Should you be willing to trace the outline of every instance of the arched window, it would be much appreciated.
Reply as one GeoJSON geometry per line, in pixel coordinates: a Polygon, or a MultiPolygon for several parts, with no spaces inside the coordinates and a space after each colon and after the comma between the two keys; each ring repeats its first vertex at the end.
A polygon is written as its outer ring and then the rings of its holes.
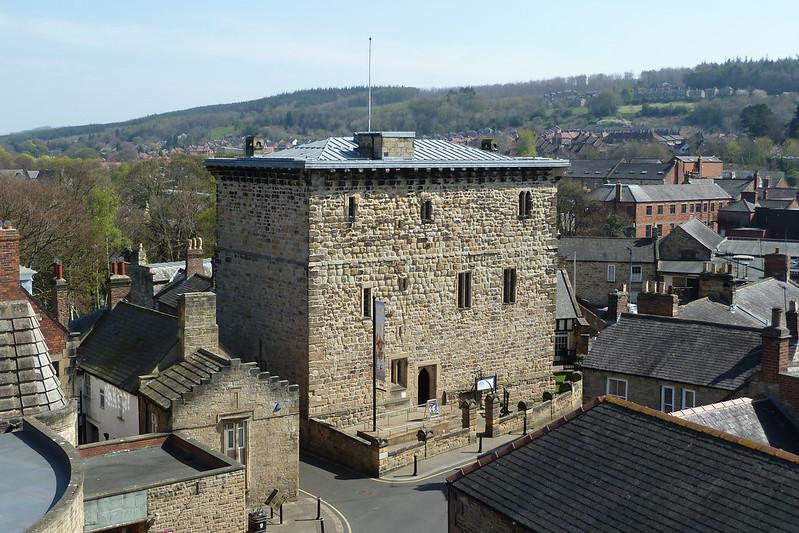
{"type": "Polygon", "coordinates": [[[525,216],[526,208],[526,196],[524,191],[523,191],[519,193],[518,215],[519,217],[523,217],[525,216]]]}
{"type": "Polygon", "coordinates": [[[527,191],[523,191],[519,193],[519,209],[518,216],[521,218],[529,218],[532,213],[532,205],[533,205],[531,192],[527,191]]]}

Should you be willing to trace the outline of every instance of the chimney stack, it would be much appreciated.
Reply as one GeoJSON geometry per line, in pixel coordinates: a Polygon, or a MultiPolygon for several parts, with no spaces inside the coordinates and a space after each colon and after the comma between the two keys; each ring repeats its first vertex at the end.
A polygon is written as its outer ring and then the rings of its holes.
{"type": "Polygon", "coordinates": [[[786,326],[790,333],[791,337],[796,341],[799,336],[799,313],[797,310],[797,301],[789,301],[789,308],[786,314],[786,326]]]}
{"type": "Polygon", "coordinates": [[[218,352],[218,327],[216,321],[216,294],[209,292],[196,292],[194,293],[186,293],[179,296],[178,305],[179,329],[180,357],[184,360],[195,351],[200,348],[215,352],[218,352]]]}
{"type": "Polygon", "coordinates": [[[650,284],[646,284],[643,292],[639,293],[637,302],[638,314],[645,314],[672,317],[678,316],[679,302],[679,297],[675,294],[666,293],[665,282],[657,282],[654,286],[652,292],[650,292],[650,284]]]}
{"type": "Polygon", "coordinates": [[[4,300],[15,299],[20,299],[20,268],[19,253],[20,235],[18,231],[9,225],[4,225],[0,230],[0,299],[4,300]]]}
{"type": "Polygon", "coordinates": [[[259,136],[245,136],[245,157],[252,157],[257,154],[262,154],[264,151],[265,141],[263,137],[259,136]]]}
{"type": "Polygon", "coordinates": [[[187,246],[185,270],[185,277],[188,278],[196,274],[204,274],[204,254],[202,246],[202,239],[198,237],[190,239],[187,246]]]}
{"type": "Polygon", "coordinates": [[[791,335],[789,331],[785,326],[783,309],[778,307],[772,308],[772,318],[771,325],[764,328],[762,333],[761,362],[761,381],[768,383],[777,383],[779,374],[787,369],[789,361],[789,346],[791,335]]]}
{"type": "Polygon", "coordinates": [[[628,312],[629,300],[629,296],[626,285],[622,285],[620,290],[611,291],[608,295],[608,305],[607,320],[612,321],[616,321],[622,313],[628,312]]]}
{"type": "Polygon", "coordinates": [[[774,253],[764,255],[764,277],[772,277],[783,282],[787,282],[790,277],[790,269],[791,261],[790,256],[780,253],[780,248],[775,248],[774,253]]]}
{"type": "Polygon", "coordinates": [[[113,261],[110,265],[111,273],[106,282],[106,291],[107,311],[111,311],[120,301],[129,297],[131,286],[131,279],[125,274],[125,262],[120,258],[113,261]]]}
{"type": "Polygon", "coordinates": [[[52,265],[53,269],[53,276],[51,292],[51,306],[58,321],[67,329],[71,316],[68,298],[68,284],[64,277],[63,265],[59,259],[55,259],[52,265]]]}
{"type": "Polygon", "coordinates": [[[742,191],[741,194],[741,199],[753,204],[757,203],[757,192],[755,191],[742,191]]]}
{"type": "Polygon", "coordinates": [[[731,264],[725,265],[718,265],[710,263],[705,263],[703,267],[703,272],[699,275],[698,282],[698,298],[702,298],[710,296],[719,298],[729,305],[734,305],[735,282],[732,272],[731,264]]]}
{"type": "Polygon", "coordinates": [[[139,243],[137,250],[132,254],[132,259],[131,263],[138,266],[147,264],[147,258],[145,249],[143,243],[139,243]]]}
{"type": "Polygon", "coordinates": [[[623,185],[619,182],[618,181],[615,185],[615,202],[619,204],[622,200],[622,189],[623,185]]]}

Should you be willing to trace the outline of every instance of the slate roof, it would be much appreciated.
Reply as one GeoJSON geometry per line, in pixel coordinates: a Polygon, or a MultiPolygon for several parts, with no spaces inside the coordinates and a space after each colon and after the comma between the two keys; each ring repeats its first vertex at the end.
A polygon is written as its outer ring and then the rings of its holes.
{"type": "Polygon", "coordinates": [[[567,272],[562,269],[558,269],[556,283],[556,300],[555,319],[574,319],[582,317],[582,313],[580,309],[567,272]]]}
{"type": "Polygon", "coordinates": [[[206,161],[207,165],[217,167],[229,167],[233,166],[248,167],[301,168],[318,168],[322,169],[343,168],[447,167],[452,166],[504,168],[537,167],[547,168],[568,166],[569,161],[556,159],[511,157],[503,154],[442,140],[430,139],[414,139],[414,156],[410,159],[371,159],[361,156],[353,137],[331,137],[271,153],[247,158],[214,158],[206,161]]]}
{"type": "Polygon", "coordinates": [[[739,198],[741,193],[745,191],[753,191],[755,186],[753,177],[740,179],[736,178],[720,179],[713,179],[714,182],[725,190],[734,198],[739,198]]]}
{"type": "Polygon", "coordinates": [[[796,510],[799,506],[799,456],[724,434],[714,433],[699,425],[615,398],[600,398],[562,419],[508,444],[449,477],[450,493],[461,492],[531,531],[546,531],[794,531],[796,527],[796,510]]]}
{"type": "Polygon", "coordinates": [[[725,239],[698,219],[689,219],[678,226],[710,251],[714,251],[719,244],[725,239]]]}
{"type": "Polygon", "coordinates": [[[673,416],[756,442],[795,453],[799,452],[799,429],[791,418],[783,411],[782,407],[767,398],[740,398],[708,405],[691,408],[671,413],[673,416]]]}
{"type": "Polygon", "coordinates": [[[605,179],[610,173],[621,161],[620,159],[604,160],[583,160],[571,159],[570,166],[563,175],[577,178],[605,179]]]}
{"type": "Polygon", "coordinates": [[[167,306],[177,311],[178,305],[178,300],[180,295],[191,292],[208,292],[212,290],[213,286],[213,281],[210,277],[200,274],[196,274],[187,279],[182,277],[175,280],[166,286],[155,295],[155,300],[159,303],[167,306]]]}
{"type": "Polygon", "coordinates": [[[787,199],[762,199],[758,200],[757,207],[760,207],[766,209],[785,210],[790,208],[795,199],[796,198],[791,198],[787,199]]]}
{"type": "Polygon", "coordinates": [[[150,374],[157,368],[162,368],[170,362],[178,340],[178,318],[123,301],[110,312],[98,320],[78,349],[78,364],[81,369],[122,389],[135,394],[138,389],[140,375],[150,374]]]}
{"type": "MultiPolygon", "coordinates": [[[[714,183],[699,183],[668,185],[648,185],[624,184],[622,192],[622,202],[631,203],[667,202],[706,200],[717,200],[730,199],[731,195],[714,183]]],[[[604,184],[588,194],[592,200],[607,202],[615,200],[615,184],[604,184]]]]}
{"type": "Polygon", "coordinates": [[[578,261],[617,262],[630,262],[630,247],[633,251],[632,260],[636,263],[653,263],[655,259],[655,241],[650,238],[621,238],[599,237],[589,236],[591,237],[560,237],[558,241],[558,252],[563,260],[572,261],[576,252],[578,261]]]}
{"type": "Polygon", "coordinates": [[[795,241],[788,241],[757,239],[735,238],[728,238],[718,246],[718,253],[726,255],[750,255],[756,257],[761,257],[767,254],[773,253],[775,249],[779,248],[782,253],[786,253],[794,257],[799,256],[799,242],[795,241]]]}
{"type": "Polygon", "coordinates": [[[164,409],[169,409],[172,402],[181,398],[185,393],[189,392],[196,386],[210,379],[211,375],[221,371],[223,366],[229,366],[231,363],[230,359],[203,349],[199,349],[183,361],[177,362],[162,372],[155,378],[149,381],[140,389],[139,393],[164,409]]]}
{"type": "Polygon", "coordinates": [[[27,300],[0,302],[0,419],[39,414],[60,409],[66,406],[68,402],[61,389],[35,312],[27,300]]]}
{"type": "Polygon", "coordinates": [[[583,364],[584,368],[648,377],[727,390],[735,390],[748,381],[759,367],[761,343],[761,329],[693,321],[676,318],[647,315],[635,315],[624,313],[617,322],[599,333],[593,343],[583,364]]]}
{"type": "Polygon", "coordinates": [[[679,317],[691,320],[697,320],[727,324],[745,325],[755,327],[764,327],[770,323],[772,308],[777,307],[786,308],[786,302],[799,301],[799,286],[791,282],[783,282],[773,278],[767,278],[743,285],[736,289],[734,299],[734,306],[717,298],[705,297],[681,306],[679,310],[679,317]]]}
{"type": "Polygon", "coordinates": [[[730,212],[739,212],[754,213],[756,209],[757,205],[743,199],[738,201],[731,203],[721,208],[719,211],[730,212]]]}
{"type": "Polygon", "coordinates": [[[768,194],[767,195],[769,199],[787,199],[792,200],[796,198],[799,189],[791,187],[771,187],[764,190],[764,195],[768,194]]]}
{"type": "Polygon", "coordinates": [[[610,180],[617,179],[622,179],[653,180],[662,182],[667,174],[670,170],[673,164],[672,162],[663,163],[645,162],[634,161],[630,162],[623,161],[612,170],[608,177],[610,180]]]}

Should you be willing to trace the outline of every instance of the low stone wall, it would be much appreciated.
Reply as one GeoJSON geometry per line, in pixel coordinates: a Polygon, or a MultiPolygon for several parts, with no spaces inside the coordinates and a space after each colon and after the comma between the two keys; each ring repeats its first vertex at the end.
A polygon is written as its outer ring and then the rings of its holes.
{"type": "Polygon", "coordinates": [[[434,436],[425,442],[418,441],[381,453],[379,466],[381,475],[413,463],[413,457],[416,456],[420,459],[431,457],[448,451],[466,446],[474,442],[474,438],[470,436],[469,428],[461,428],[439,436],[434,436]]]}
{"type": "Polygon", "coordinates": [[[365,439],[346,433],[323,421],[312,418],[307,423],[308,430],[304,442],[308,449],[317,454],[355,469],[369,476],[379,476],[379,470],[378,447],[365,439]]]}

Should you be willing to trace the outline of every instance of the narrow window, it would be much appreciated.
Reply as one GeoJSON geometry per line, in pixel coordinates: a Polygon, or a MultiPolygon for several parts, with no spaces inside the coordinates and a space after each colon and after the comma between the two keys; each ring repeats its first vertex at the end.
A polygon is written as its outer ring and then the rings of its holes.
{"type": "Polygon", "coordinates": [[[662,237],[663,233],[663,226],[662,224],[658,224],[656,227],[657,234],[655,235],[658,237],[662,237]]]}
{"type": "Polygon", "coordinates": [[[407,291],[408,287],[408,280],[406,276],[401,276],[399,277],[398,278],[398,287],[400,292],[404,292],[407,291]]]}
{"type": "Polygon", "coordinates": [[[471,277],[471,272],[462,272],[457,274],[457,289],[458,287],[457,300],[458,308],[463,309],[471,308],[471,294],[472,290],[471,285],[472,280],[471,277]]]}
{"type": "Polygon", "coordinates": [[[690,212],[693,213],[695,212],[695,204],[691,203],[690,206],[690,212]]]}
{"type": "Polygon", "coordinates": [[[681,212],[682,214],[686,214],[687,212],[687,204],[681,204],[681,212]]]}
{"type": "Polygon", "coordinates": [[[627,381],[622,379],[607,378],[606,387],[606,394],[616,396],[622,399],[627,399],[627,381]]]}
{"type": "Polygon", "coordinates": [[[503,303],[508,304],[516,303],[516,292],[517,272],[515,268],[505,268],[503,274],[503,303]]]}
{"type": "Polygon", "coordinates": [[[704,203],[703,206],[703,211],[706,212],[708,211],[708,203],[704,203]]]}
{"type": "Polygon", "coordinates": [[[685,409],[692,408],[696,406],[695,394],[695,390],[686,389],[682,389],[682,408],[685,409]]]}
{"type": "Polygon", "coordinates": [[[607,267],[607,281],[610,282],[615,282],[616,280],[616,265],[610,264],[607,267]]]}
{"type": "Polygon", "coordinates": [[[631,265],[631,282],[636,283],[640,283],[642,280],[642,265],[631,265]]]}
{"type": "Polygon", "coordinates": [[[224,432],[225,450],[225,454],[230,457],[235,459],[236,452],[235,441],[235,425],[232,421],[225,424],[224,432]]]}
{"type": "Polygon", "coordinates": [[[646,208],[646,215],[652,215],[652,207],[651,205],[647,205],[646,208]]]}
{"type": "Polygon", "coordinates": [[[661,386],[661,411],[669,413],[674,411],[674,388],[669,386],[661,386]]]}
{"type": "Polygon", "coordinates": [[[421,219],[423,223],[429,223],[433,221],[433,206],[431,200],[426,200],[422,202],[421,213],[421,219]]]}
{"type": "Polygon", "coordinates": [[[104,388],[100,387],[99,405],[101,409],[105,409],[105,393],[104,388]]]}
{"type": "Polygon", "coordinates": [[[555,353],[558,358],[562,358],[568,355],[568,331],[556,331],[555,336],[555,353]]]}
{"type": "Polygon", "coordinates": [[[372,289],[364,286],[362,294],[362,313],[364,318],[371,318],[372,314],[372,308],[373,304],[372,297],[372,289]]]}
{"type": "Polygon", "coordinates": [[[87,401],[87,402],[91,400],[91,380],[89,375],[85,373],[84,383],[84,387],[85,397],[87,401]]]}
{"type": "Polygon", "coordinates": [[[716,206],[715,202],[714,202],[710,204],[710,211],[712,212],[716,210],[716,206]]]}
{"type": "Polygon", "coordinates": [[[347,200],[347,217],[350,222],[354,222],[356,220],[357,212],[357,198],[354,196],[349,196],[347,200]]]}
{"type": "Polygon", "coordinates": [[[669,209],[669,213],[672,214],[676,214],[676,204],[670,204],[669,209]]]}
{"type": "Polygon", "coordinates": [[[664,212],[663,205],[658,205],[657,208],[657,214],[660,215],[664,214],[664,212]]]}
{"type": "Polygon", "coordinates": [[[652,237],[652,225],[647,224],[645,227],[645,236],[648,237],[652,237]]]}
{"type": "Polygon", "coordinates": [[[518,216],[520,217],[525,217],[526,205],[525,192],[523,191],[519,193],[518,208],[518,216]]]}
{"type": "Polygon", "coordinates": [[[533,205],[531,192],[527,191],[523,191],[519,193],[519,210],[518,215],[522,218],[529,218],[532,213],[532,207],[533,205]]]}

